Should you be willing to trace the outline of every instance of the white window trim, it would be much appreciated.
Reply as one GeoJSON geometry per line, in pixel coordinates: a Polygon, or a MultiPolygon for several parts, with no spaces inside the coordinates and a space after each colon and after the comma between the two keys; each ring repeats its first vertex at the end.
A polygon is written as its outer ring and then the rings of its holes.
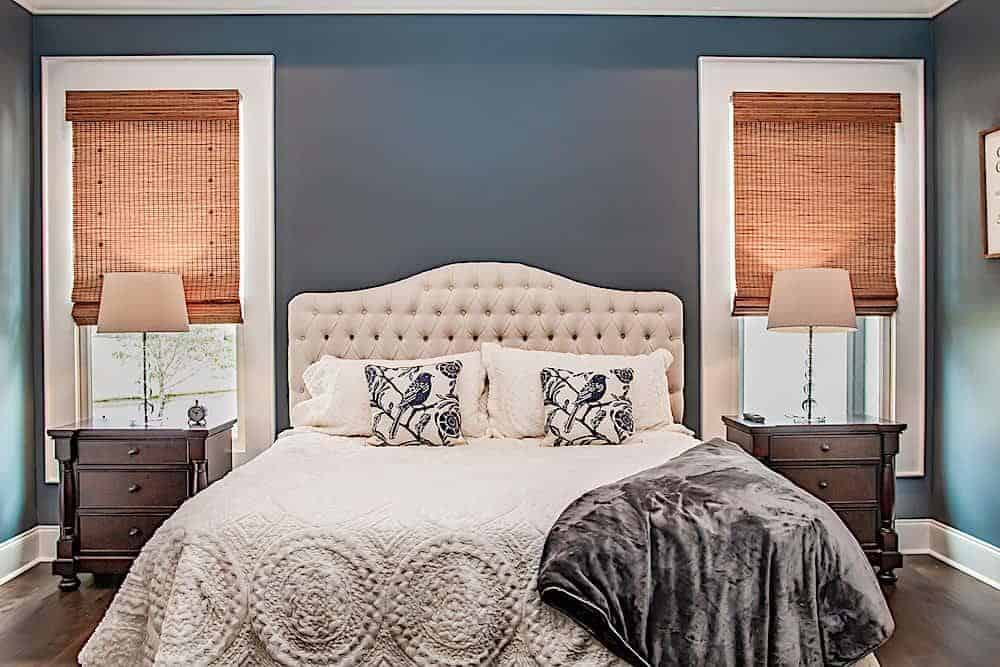
{"type": "MultiPolygon", "coordinates": [[[[241,297],[245,324],[238,329],[238,396],[239,440],[233,444],[236,462],[252,458],[273,444],[275,430],[274,297],[274,60],[272,56],[42,57],[42,215],[44,410],[46,429],[77,420],[83,415],[79,357],[81,346],[71,315],[72,263],[72,128],[65,118],[65,91],[70,90],[160,89],[238,89],[241,94],[241,297]]],[[[51,439],[45,438],[45,482],[58,483],[58,468],[51,439]]]]}
{"type": "Polygon", "coordinates": [[[702,435],[706,438],[724,435],[720,416],[735,413],[739,404],[739,346],[737,321],[731,315],[735,286],[731,96],[734,91],[872,92],[900,92],[903,120],[897,135],[897,277],[900,303],[895,317],[891,369],[895,376],[889,417],[909,424],[901,439],[901,450],[897,460],[897,477],[924,476],[926,328],[925,169],[924,66],[921,60],[889,60],[703,57],[699,59],[699,106],[702,394],[702,435]]]}

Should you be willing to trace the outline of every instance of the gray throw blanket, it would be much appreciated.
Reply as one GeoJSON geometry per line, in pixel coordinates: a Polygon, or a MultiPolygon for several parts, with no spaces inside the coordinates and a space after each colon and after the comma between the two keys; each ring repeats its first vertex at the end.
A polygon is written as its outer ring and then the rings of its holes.
{"type": "Polygon", "coordinates": [[[828,506],[775,473],[733,443],[714,440],[697,446],[671,461],[587,493],[565,509],[547,536],[537,582],[542,599],[583,625],[610,650],[632,664],[645,666],[846,665],[859,660],[881,645],[894,631],[894,621],[866,556],[845,525],[828,506]]]}

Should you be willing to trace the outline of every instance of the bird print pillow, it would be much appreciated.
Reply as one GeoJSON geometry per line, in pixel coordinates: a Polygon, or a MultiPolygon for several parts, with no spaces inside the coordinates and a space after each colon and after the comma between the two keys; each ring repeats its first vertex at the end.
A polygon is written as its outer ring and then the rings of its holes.
{"type": "Polygon", "coordinates": [[[452,360],[429,365],[394,368],[370,364],[365,367],[371,409],[372,433],[369,444],[381,446],[402,446],[415,445],[448,446],[465,443],[462,437],[462,421],[456,387],[462,368],[462,361],[452,360]]]}
{"type": "Polygon", "coordinates": [[[545,445],[558,446],[585,445],[612,445],[621,444],[635,433],[632,402],[629,397],[630,386],[636,376],[632,368],[622,368],[593,372],[577,372],[555,368],[545,368],[540,372],[545,414],[545,445]]]}

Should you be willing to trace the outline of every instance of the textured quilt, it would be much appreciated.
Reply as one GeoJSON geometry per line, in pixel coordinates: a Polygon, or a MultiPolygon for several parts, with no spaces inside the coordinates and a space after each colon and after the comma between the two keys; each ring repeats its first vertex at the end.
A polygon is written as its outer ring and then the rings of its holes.
{"type": "Polygon", "coordinates": [[[538,440],[477,440],[457,447],[365,447],[363,441],[294,430],[267,451],[188,501],[160,528],[139,555],[107,614],[79,656],[83,665],[497,665],[501,666],[622,664],[580,626],[541,602],[535,584],[545,536],[562,510],[586,491],[658,465],[697,444],[695,440],[676,429],[640,434],[638,444],[602,447],[540,448],[538,440]]]}
{"type": "Polygon", "coordinates": [[[882,644],[894,631],[894,623],[873,571],[859,545],[830,507],[770,470],[733,443],[715,440],[696,446],[671,461],[587,493],[567,508],[554,525],[545,544],[538,583],[542,599],[588,627],[605,645],[632,664],[657,667],[703,665],[836,666],[857,662],[882,644]]]}

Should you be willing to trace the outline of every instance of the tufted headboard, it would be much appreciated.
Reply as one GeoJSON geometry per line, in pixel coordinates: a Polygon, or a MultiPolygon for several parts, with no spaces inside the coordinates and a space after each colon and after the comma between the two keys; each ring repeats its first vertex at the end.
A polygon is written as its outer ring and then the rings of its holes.
{"type": "Polygon", "coordinates": [[[672,413],[679,423],[683,416],[683,305],[679,298],[668,292],[631,292],[594,287],[539,269],[513,263],[474,262],[446,265],[382,286],[355,291],[299,294],[289,302],[289,408],[308,397],[302,379],[304,369],[325,354],[344,358],[417,359],[475,350],[484,342],[496,341],[508,347],[581,353],[638,354],[665,347],[675,358],[668,372],[672,413]]]}

